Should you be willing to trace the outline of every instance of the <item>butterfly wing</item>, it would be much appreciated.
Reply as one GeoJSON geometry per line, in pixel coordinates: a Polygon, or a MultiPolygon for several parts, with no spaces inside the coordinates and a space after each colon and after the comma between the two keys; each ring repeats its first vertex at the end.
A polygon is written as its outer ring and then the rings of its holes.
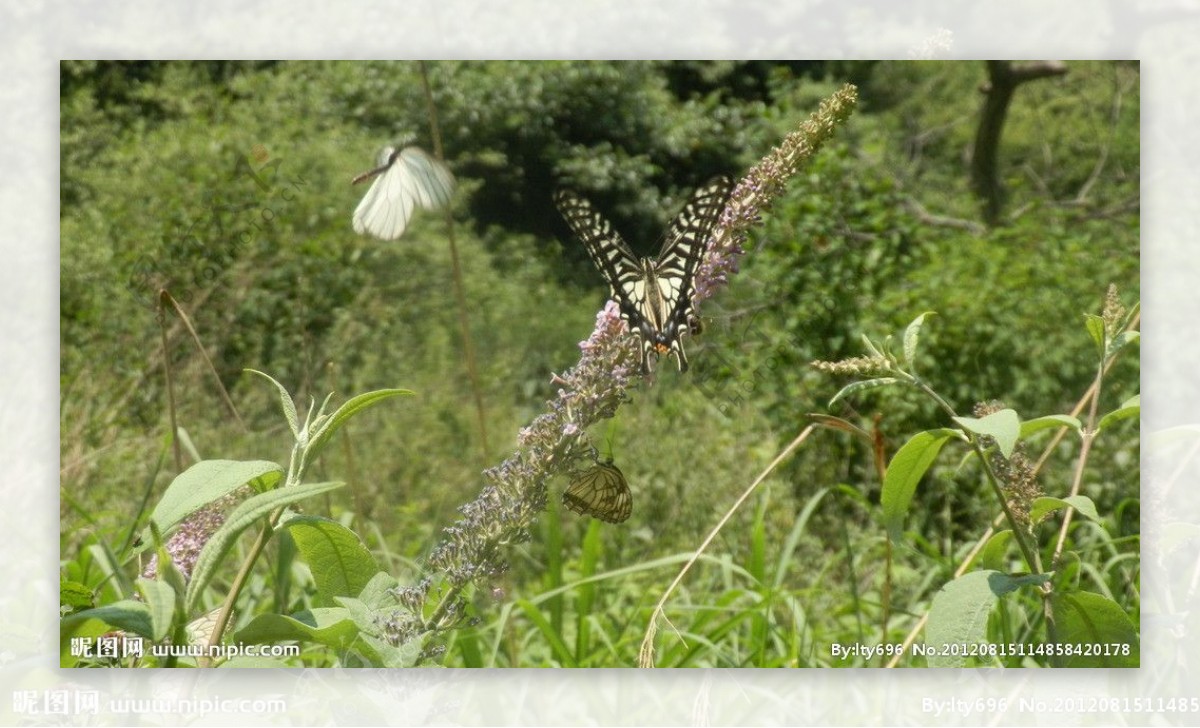
{"type": "Polygon", "coordinates": [[[401,151],[397,164],[405,167],[407,174],[408,190],[421,208],[431,210],[441,207],[449,203],[455,183],[454,177],[444,163],[415,146],[410,146],[401,151]]]}
{"type": "Polygon", "coordinates": [[[640,263],[608,222],[585,200],[566,190],[556,192],[555,201],[560,211],[610,285],[613,297],[618,303],[623,317],[642,341],[642,372],[649,373],[651,354],[674,353],[681,371],[686,371],[688,362],[679,337],[698,328],[691,301],[693,281],[709,239],[732,189],[732,181],[719,176],[699,190],[669,226],[663,247],[657,259],[643,259],[640,263]]]}
{"type": "Polygon", "coordinates": [[[448,203],[454,186],[453,176],[443,163],[416,147],[409,146],[399,152],[389,153],[385,169],[377,177],[353,214],[353,229],[360,234],[369,234],[384,240],[395,240],[403,234],[417,205],[425,209],[433,209],[448,203]]]}
{"type": "Polygon", "coordinates": [[[630,517],[632,509],[632,495],[623,473],[611,463],[598,463],[596,466],[586,471],[572,481],[562,496],[564,505],[569,509],[582,515],[588,515],[609,523],[622,523],[630,517]]]}
{"type": "Polygon", "coordinates": [[[687,360],[680,339],[684,332],[692,333],[699,326],[692,304],[694,276],[703,258],[708,242],[732,191],[733,183],[728,177],[716,177],[698,190],[668,227],[663,246],[654,265],[653,282],[666,311],[656,337],[655,348],[660,354],[668,350],[675,355],[681,372],[687,370],[687,360]]]}
{"type": "Polygon", "coordinates": [[[599,214],[588,201],[567,190],[559,190],[554,197],[558,209],[576,236],[584,245],[591,259],[609,284],[612,297],[618,304],[623,317],[633,330],[641,319],[640,310],[639,283],[642,278],[641,266],[625,242],[606,219],[599,214]]]}

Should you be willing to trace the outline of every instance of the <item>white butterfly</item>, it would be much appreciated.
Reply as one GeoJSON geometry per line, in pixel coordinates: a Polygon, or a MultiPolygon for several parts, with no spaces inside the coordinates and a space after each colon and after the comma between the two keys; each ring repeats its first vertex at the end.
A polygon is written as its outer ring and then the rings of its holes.
{"type": "Polygon", "coordinates": [[[353,213],[353,229],[360,234],[368,233],[383,240],[395,240],[402,235],[408,224],[416,204],[425,209],[435,209],[449,203],[455,179],[445,164],[415,146],[408,146],[399,150],[389,146],[380,153],[377,167],[354,178],[352,184],[357,184],[378,176],[353,213]]]}

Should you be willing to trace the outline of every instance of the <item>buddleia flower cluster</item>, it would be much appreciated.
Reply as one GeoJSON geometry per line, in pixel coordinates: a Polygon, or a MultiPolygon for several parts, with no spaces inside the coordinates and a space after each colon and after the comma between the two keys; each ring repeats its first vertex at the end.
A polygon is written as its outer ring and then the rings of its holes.
{"type": "MultiPolygon", "coordinates": [[[[466,612],[463,591],[471,583],[484,583],[507,569],[506,547],[531,540],[531,528],[548,504],[547,483],[557,475],[569,473],[576,462],[591,452],[586,430],[600,420],[612,417],[634,383],[640,382],[640,348],[612,300],[598,313],[594,333],[582,344],[579,364],[553,380],[559,387],[556,397],[547,403],[546,411],[518,433],[518,450],[499,465],[484,472],[485,483],[477,499],[459,508],[463,517],[445,530],[445,539],[431,553],[427,566],[442,574],[438,584],[426,580],[397,592],[410,612],[384,625],[390,639],[397,644],[427,632],[455,627],[466,612]],[[422,616],[419,605],[433,597],[440,601],[430,616],[422,616]]],[[[822,104],[820,110],[775,148],[737,184],[722,215],[694,281],[696,301],[710,297],[736,272],[748,230],[783,192],[787,182],[850,114],[856,102],[856,88],[848,85],[822,104]]]]}
{"type": "MultiPolygon", "coordinates": [[[[174,534],[166,541],[165,548],[172,561],[186,579],[190,578],[200,553],[211,537],[224,523],[229,511],[239,502],[247,497],[250,491],[248,488],[241,488],[195,511],[184,520],[174,534]]],[[[156,554],[149,561],[143,571],[143,577],[150,579],[157,578],[158,563],[156,554]]]]}
{"type": "Polygon", "coordinates": [[[790,179],[832,135],[835,129],[847,119],[856,105],[857,93],[855,86],[847,85],[823,102],[816,113],[803,123],[758,163],[736,184],[720,220],[715,229],[705,257],[696,273],[693,300],[696,304],[710,297],[728,282],[729,277],[738,272],[738,260],[745,252],[743,246],[750,228],[758,224],[762,216],[783,193],[790,179]]]}
{"type": "MultiPolygon", "coordinates": [[[[586,431],[592,424],[613,416],[633,383],[639,380],[640,352],[616,304],[610,301],[597,315],[595,331],[582,343],[579,364],[553,380],[559,387],[556,397],[546,403],[546,411],[518,433],[518,450],[499,465],[483,472],[485,483],[477,499],[459,508],[464,517],[445,530],[446,539],[433,550],[427,564],[445,576],[444,590],[438,609],[427,619],[417,613],[398,618],[383,626],[396,645],[427,631],[451,628],[465,612],[461,590],[470,583],[488,580],[507,570],[506,547],[530,541],[530,529],[547,505],[548,482],[557,475],[569,473],[577,461],[593,452],[586,431]]],[[[434,585],[428,580],[398,591],[398,596],[410,611],[426,599],[434,585]]]]}

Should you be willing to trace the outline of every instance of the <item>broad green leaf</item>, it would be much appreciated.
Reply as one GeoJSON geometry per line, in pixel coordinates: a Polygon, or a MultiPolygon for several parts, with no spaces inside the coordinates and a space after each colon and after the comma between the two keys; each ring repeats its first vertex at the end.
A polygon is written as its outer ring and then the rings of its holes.
{"type": "Polygon", "coordinates": [[[1013,538],[1013,532],[1009,530],[1003,530],[995,533],[989,538],[978,554],[974,562],[968,566],[986,570],[1007,571],[1008,565],[1008,560],[1007,556],[1010,544],[1013,538]]]}
{"type": "Polygon", "coordinates": [[[408,667],[416,664],[425,645],[432,633],[424,632],[396,647],[382,637],[379,626],[382,621],[392,619],[396,616],[397,605],[393,598],[390,606],[379,608],[372,607],[357,599],[345,597],[336,597],[337,603],[345,608],[360,632],[359,641],[354,644],[350,651],[357,653],[367,664],[379,667],[408,667]]]}
{"type": "Polygon", "coordinates": [[[150,638],[157,643],[167,637],[172,626],[176,603],[176,592],[170,585],[163,581],[141,578],[137,578],[136,587],[141,595],[150,615],[152,633],[150,638]]]}
{"type": "Polygon", "coordinates": [[[1117,422],[1133,417],[1139,416],[1140,412],[1140,395],[1137,395],[1124,402],[1119,408],[1103,416],[1098,424],[1097,431],[1102,431],[1107,427],[1117,422]]]}
{"type": "Polygon", "coordinates": [[[75,655],[71,654],[72,640],[78,639],[81,643],[90,642],[94,651],[96,638],[110,631],[110,627],[107,622],[97,618],[86,616],[91,610],[66,617],[60,621],[60,667],[74,667],[83,659],[83,655],[75,655]]]}
{"type": "Polygon", "coordinates": [[[1048,415],[1021,422],[1020,427],[1020,438],[1025,439],[1030,435],[1041,430],[1062,427],[1067,427],[1078,433],[1081,429],[1081,423],[1077,418],[1066,415],[1048,415]]]}
{"type": "Polygon", "coordinates": [[[286,389],[282,384],[266,373],[252,369],[246,369],[247,372],[263,377],[273,384],[278,390],[281,407],[294,438],[298,441],[300,440],[300,432],[298,416],[294,401],[286,389]]]}
{"type": "Polygon", "coordinates": [[[1051,600],[1055,617],[1057,643],[1065,648],[1079,646],[1100,654],[1087,654],[1068,655],[1063,658],[1065,667],[1140,667],[1140,641],[1136,625],[1119,605],[1103,595],[1087,592],[1056,592],[1051,600]],[[1127,649],[1129,654],[1122,654],[1127,649]]]}
{"type": "Polygon", "coordinates": [[[954,421],[970,432],[994,438],[1001,452],[1006,458],[1011,456],[1020,435],[1020,420],[1015,410],[1009,409],[1003,409],[981,418],[953,417],[954,421]]]}
{"type": "Polygon", "coordinates": [[[301,556],[309,566],[318,590],[318,603],[322,606],[332,605],[335,596],[357,596],[380,569],[375,559],[356,534],[348,528],[328,519],[311,516],[296,516],[279,525],[289,531],[301,556]]]}
{"type": "Polygon", "coordinates": [[[1043,583],[1050,575],[1034,575],[1012,576],[992,570],[970,572],[947,584],[935,595],[930,609],[925,641],[926,646],[936,652],[927,657],[929,667],[963,667],[969,658],[960,651],[954,653],[949,647],[987,643],[987,618],[1000,597],[1023,586],[1043,583]]]}
{"type": "Polygon", "coordinates": [[[91,620],[96,620],[111,628],[120,629],[152,640],[154,629],[149,607],[143,602],[130,599],[116,602],[72,615],[60,621],[60,640],[74,635],[91,620]]]}
{"type": "Polygon", "coordinates": [[[1080,579],[1083,573],[1083,564],[1077,552],[1067,548],[1056,562],[1056,569],[1054,575],[1056,589],[1075,590],[1079,588],[1080,579]]]}
{"type": "Polygon", "coordinates": [[[389,592],[398,587],[397,579],[385,571],[380,571],[373,576],[357,598],[367,606],[374,609],[380,609],[395,608],[396,604],[395,597],[389,592]]]}
{"type": "Polygon", "coordinates": [[[1049,513],[1068,507],[1073,508],[1086,517],[1097,522],[1102,522],[1091,499],[1081,494],[1064,498],[1046,497],[1039,497],[1034,500],[1030,512],[1030,519],[1032,523],[1038,523],[1049,513]]]}
{"type": "Polygon", "coordinates": [[[934,312],[925,312],[920,315],[909,324],[904,333],[903,338],[903,353],[905,364],[912,370],[920,336],[920,332],[926,317],[934,314],[934,312]]]}
{"type": "MultiPolygon", "coordinates": [[[[163,494],[151,517],[163,534],[167,535],[188,516],[198,509],[227,495],[255,479],[262,478],[272,485],[282,477],[283,469],[276,463],[264,461],[209,460],[197,463],[176,477],[163,494]]],[[[142,549],[148,548],[153,540],[147,528],[142,534],[142,549]]]]}
{"type": "Polygon", "coordinates": [[[882,488],[881,499],[885,525],[894,539],[898,540],[904,519],[916,488],[920,480],[934,461],[946,441],[957,434],[953,430],[939,429],[918,433],[902,446],[888,465],[882,488]]]}
{"type": "Polygon", "coordinates": [[[425,632],[398,646],[392,645],[387,639],[371,634],[361,634],[359,641],[346,651],[347,656],[342,659],[349,665],[354,666],[350,659],[351,654],[366,665],[393,668],[403,668],[417,666],[423,650],[432,638],[432,633],[425,632]],[[372,660],[371,655],[377,656],[372,660]]]}
{"type": "Polygon", "coordinates": [[[193,612],[204,589],[212,578],[224,555],[232,546],[241,533],[275,510],[315,495],[333,490],[343,486],[342,482],[325,482],[298,485],[269,491],[255,496],[241,503],[228,517],[226,521],[212,536],[199,555],[189,583],[186,601],[186,612],[193,612]]]}
{"type": "Polygon", "coordinates": [[[891,385],[901,383],[900,379],[892,377],[883,377],[873,379],[855,382],[847,385],[840,390],[830,401],[828,406],[832,408],[834,404],[844,398],[862,391],[891,385]]]}
{"type": "Polygon", "coordinates": [[[339,429],[352,417],[358,413],[386,399],[401,395],[413,395],[413,391],[401,389],[387,389],[365,393],[354,397],[346,402],[327,419],[321,422],[316,431],[310,438],[304,456],[305,465],[313,461],[335,432],[339,429]]]}
{"type": "Polygon", "coordinates": [[[286,640],[307,641],[326,645],[337,650],[346,649],[357,640],[359,630],[351,618],[349,611],[343,607],[309,609],[292,615],[266,614],[259,615],[233,636],[233,643],[274,643],[286,640]]]}

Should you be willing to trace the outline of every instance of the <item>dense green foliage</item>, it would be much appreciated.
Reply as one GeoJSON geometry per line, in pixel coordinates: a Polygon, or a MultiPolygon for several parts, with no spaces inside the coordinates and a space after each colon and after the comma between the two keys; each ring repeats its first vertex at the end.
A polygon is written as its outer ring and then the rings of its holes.
{"type": "MultiPolygon", "coordinates": [[[[479,582],[470,626],[440,637],[445,665],[632,665],[655,602],[719,518],[815,413],[831,413],[877,435],[889,459],[918,432],[956,426],[933,401],[903,387],[875,388],[827,405],[847,380],[808,365],[864,355],[863,335],[877,342],[929,310],[914,369],[960,416],[996,399],[1026,420],[1072,410],[1096,377],[1099,358],[1083,316],[1100,312],[1109,283],[1131,309],[1139,297],[1139,68],[1128,63],[1071,63],[1068,75],[1023,86],[1009,112],[1001,150],[1008,217],[997,229],[982,227],[965,166],[980,106],[981,63],[430,63],[428,76],[446,159],[460,182],[452,213],[488,434],[485,455],[459,328],[445,218],[421,213],[402,239],[388,244],[354,235],[349,218],[363,191],[348,180],[372,166],[377,148],[407,135],[434,149],[421,75],[416,63],[63,63],[61,80],[61,520],[64,579],[93,591],[78,604],[109,604],[137,592],[127,549],[166,487],[185,467],[206,459],[288,462],[292,438],[279,418],[279,392],[244,369],[264,371],[283,384],[303,414],[333,391],[335,404],[367,391],[401,387],[416,395],[381,402],[346,425],[309,467],[309,480],[346,483],[298,505],[357,533],[380,568],[403,585],[420,580],[427,555],[483,482],[480,471],[504,458],[556,389],[550,377],[574,364],[605,296],[602,281],[551,205],[552,190],[566,184],[593,200],[639,253],[651,253],[664,222],[694,187],[717,173],[738,177],[848,79],[859,85],[859,111],[800,174],[753,235],[739,276],[703,309],[705,332],[686,342],[694,369],[682,377],[668,364],[593,439],[612,452],[635,492],[633,518],[619,527],[581,520],[558,505],[559,482],[530,542],[511,547],[509,571],[479,582]],[[178,470],[172,460],[164,356],[170,360],[178,418],[192,452],[178,470]],[[160,287],[179,301],[215,369],[215,378],[177,314],[155,311],[160,287]],[[231,415],[220,388],[227,389],[244,425],[231,415]]],[[[656,644],[658,664],[688,666],[865,665],[879,659],[834,660],[829,644],[902,641],[999,511],[979,461],[948,445],[914,493],[898,541],[888,542],[870,443],[829,428],[812,435],[736,513],[672,597],[656,644]]],[[[1138,460],[1136,418],[1112,423],[1088,454],[1083,489],[1100,516],[1072,520],[1073,539],[1063,558],[1051,554],[1061,511],[1035,530],[1056,584],[1103,594],[1138,621],[1138,460]]],[[[297,520],[245,586],[234,626],[332,604],[320,575],[296,553],[297,520]]],[[[1137,347],[1125,348],[1103,378],[1099,415],[1138,394],[1137,347]]],[[[990,634],[1034,640],[1041,603],[1025,583],[1024,601],[996,608],[990,634]]],[[[1052,451],[1038,479],[1046,496],[1068,496],[1081,440],[1068,437],[1052,451]]],[[[303,665],[352,664],[331,639],[306,641],[303,665]]],[[[237,571],[232,563],[211,573],[210,593],[189,593],[205,611],[218,605],[237,571]]],[[[1001,572],[1027,570],[1014,549],[989,564],[1001,572]]],[[[1028,437],[1031,458],[1051,440],[1045,431],[1028,437]]],[[[229,544],[239,558],[252,550],[247,537],[229,544]]]]}

